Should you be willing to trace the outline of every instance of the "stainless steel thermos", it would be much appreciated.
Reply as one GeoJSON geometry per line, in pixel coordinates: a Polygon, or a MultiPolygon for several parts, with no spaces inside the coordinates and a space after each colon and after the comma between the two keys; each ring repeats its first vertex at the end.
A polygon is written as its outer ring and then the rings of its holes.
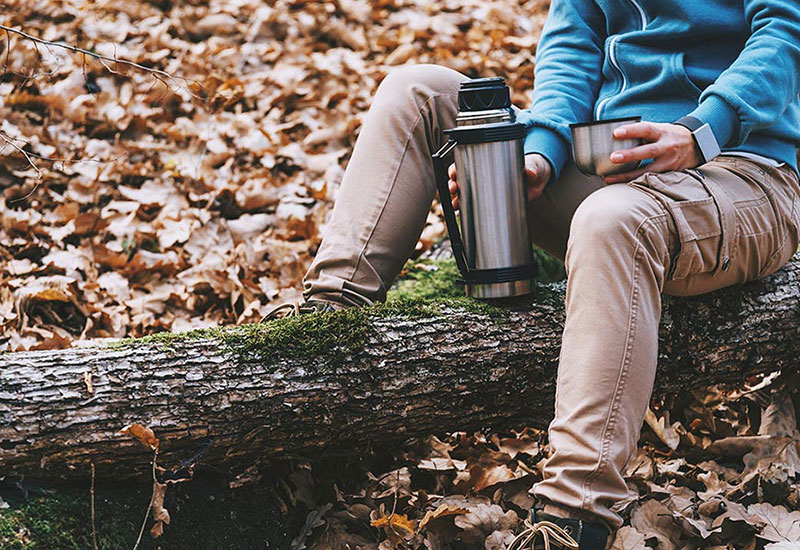
{"type": "Polygon", "coordinates": [[[455,128],[444,131],[449,140],[433,157],[438,191],[456,262],[462,276],[467,295],[479,298],[501,298],[522,295],[531,292],[536,269],[528,227],[523,145],[525,125],[515,122],[515,112],[511,106],[509,90],[503,78],[483,78],[462,82],[458,96],[459,109],[455,128]],[[445,158],[454,150],[459,189],[461,232],[451,204],[447,181],[445,158]]]}

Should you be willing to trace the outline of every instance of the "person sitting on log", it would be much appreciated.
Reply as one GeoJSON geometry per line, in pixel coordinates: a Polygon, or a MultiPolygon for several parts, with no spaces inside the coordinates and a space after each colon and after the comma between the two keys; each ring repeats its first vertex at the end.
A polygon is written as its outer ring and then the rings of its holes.
{"type": "MultiPolygon", "coordinates": [[[[797,251],[800,204],[796,150],[800,137],[800,4],[795,0],[696,1],[692,0],[552,0],[535,59],[535,85],[531,106],[517,115],[528,127],[524,146],[530,205],[530,231],[535,244],[564,262],[567,273],[566,318],[558,371],[555,417],[548,430],[552,453],[533,492],[541,507],[513,547],[530,548],[548,538],[552,548],[603,549],[623,522],[613,506],[628,496],[622,471],[635,449],[655,379],[661,294],[693,296],[765,276],[780,268],[797,251]],[[644,145],[612,153],[611,162],[650,161],[636,170],[604,178],[581,175],[568,157],[571,123],[640,115],[643,121],[618,128],[615,138],[643,138],[644,145]],[[714,139],[696,140],[694,134],[710,130],[714,139]]],[[[301,314],[380,302],[416,245],[436,191],[431,155],[443,142],[443,129],[454,127],[459,86],[468,77],[442,66],[422,65],[392,70],[381,83],[357,140],[320,247],[304,279],[304,301],[290,310],[301,314]]],[[[457,177],[451,165],[450,190],[457,199],[457,177]]]]}

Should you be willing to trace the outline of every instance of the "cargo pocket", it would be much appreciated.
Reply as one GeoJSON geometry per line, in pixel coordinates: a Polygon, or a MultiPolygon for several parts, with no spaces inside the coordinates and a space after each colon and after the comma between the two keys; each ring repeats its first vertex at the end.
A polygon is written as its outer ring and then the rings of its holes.
{"type": "Polygon", "coordinates": [[[797,250],[797,228],[795,220],[797,216],[797,193],[793,174],[787,174],[780,169],[759,165],[748,160],[733,158],[725,159],[726,169],[740,179],[730,181],[732,193],[750,199],[736,201],[739,231],[738,248],[747,260],[741,264],[745,266],[746,280],[764,277],[781,267],[797,250]]]}
{"type": "Polygon", "coordinates": [[[679,280],[694,275],[728,269],[731,259],[736,228],[734,203],[718,185],[695,170],[662,174],[648,174],[630,184],[649,193],[662,203],[671,218],[675,234],[675,244],[666,280],[679,280]]]}

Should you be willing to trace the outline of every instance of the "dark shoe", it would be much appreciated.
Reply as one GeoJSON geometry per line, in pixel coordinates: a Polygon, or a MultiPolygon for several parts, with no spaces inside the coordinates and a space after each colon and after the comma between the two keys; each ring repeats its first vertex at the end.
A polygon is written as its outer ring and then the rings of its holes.
{"type": "Polygon", "coordinates": [[[316,313],[327,312],[336,310],[329,303],[318,301],[310,300],[305,302],[291,302],[282,304],[274,308],[261,318],[260,322],[265,322],[270,320],[316,313]]]}
{"type": "Polygon", "coordinates": [[[608,539],[608,532],[602,524],[588,523],[581,520],[568,518],[560,518],[542,513],[536,513],[533,517],[524,521],[525,528],[514,540],[507,550],[537,550],[541,549],[564,550],[604,550],[608,539]]]}

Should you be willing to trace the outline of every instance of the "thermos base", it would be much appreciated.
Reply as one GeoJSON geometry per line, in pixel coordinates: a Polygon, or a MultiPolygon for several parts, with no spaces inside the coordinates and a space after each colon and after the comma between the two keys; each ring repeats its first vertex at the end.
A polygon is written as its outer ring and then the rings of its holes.
{"type": "Polygon", "coordinates": [[[532,278],[508,282],[480,284],[465,284],[466,296],[481,299],[498,299],[524,295],[533,292],[534,284],[532,278]]]}

